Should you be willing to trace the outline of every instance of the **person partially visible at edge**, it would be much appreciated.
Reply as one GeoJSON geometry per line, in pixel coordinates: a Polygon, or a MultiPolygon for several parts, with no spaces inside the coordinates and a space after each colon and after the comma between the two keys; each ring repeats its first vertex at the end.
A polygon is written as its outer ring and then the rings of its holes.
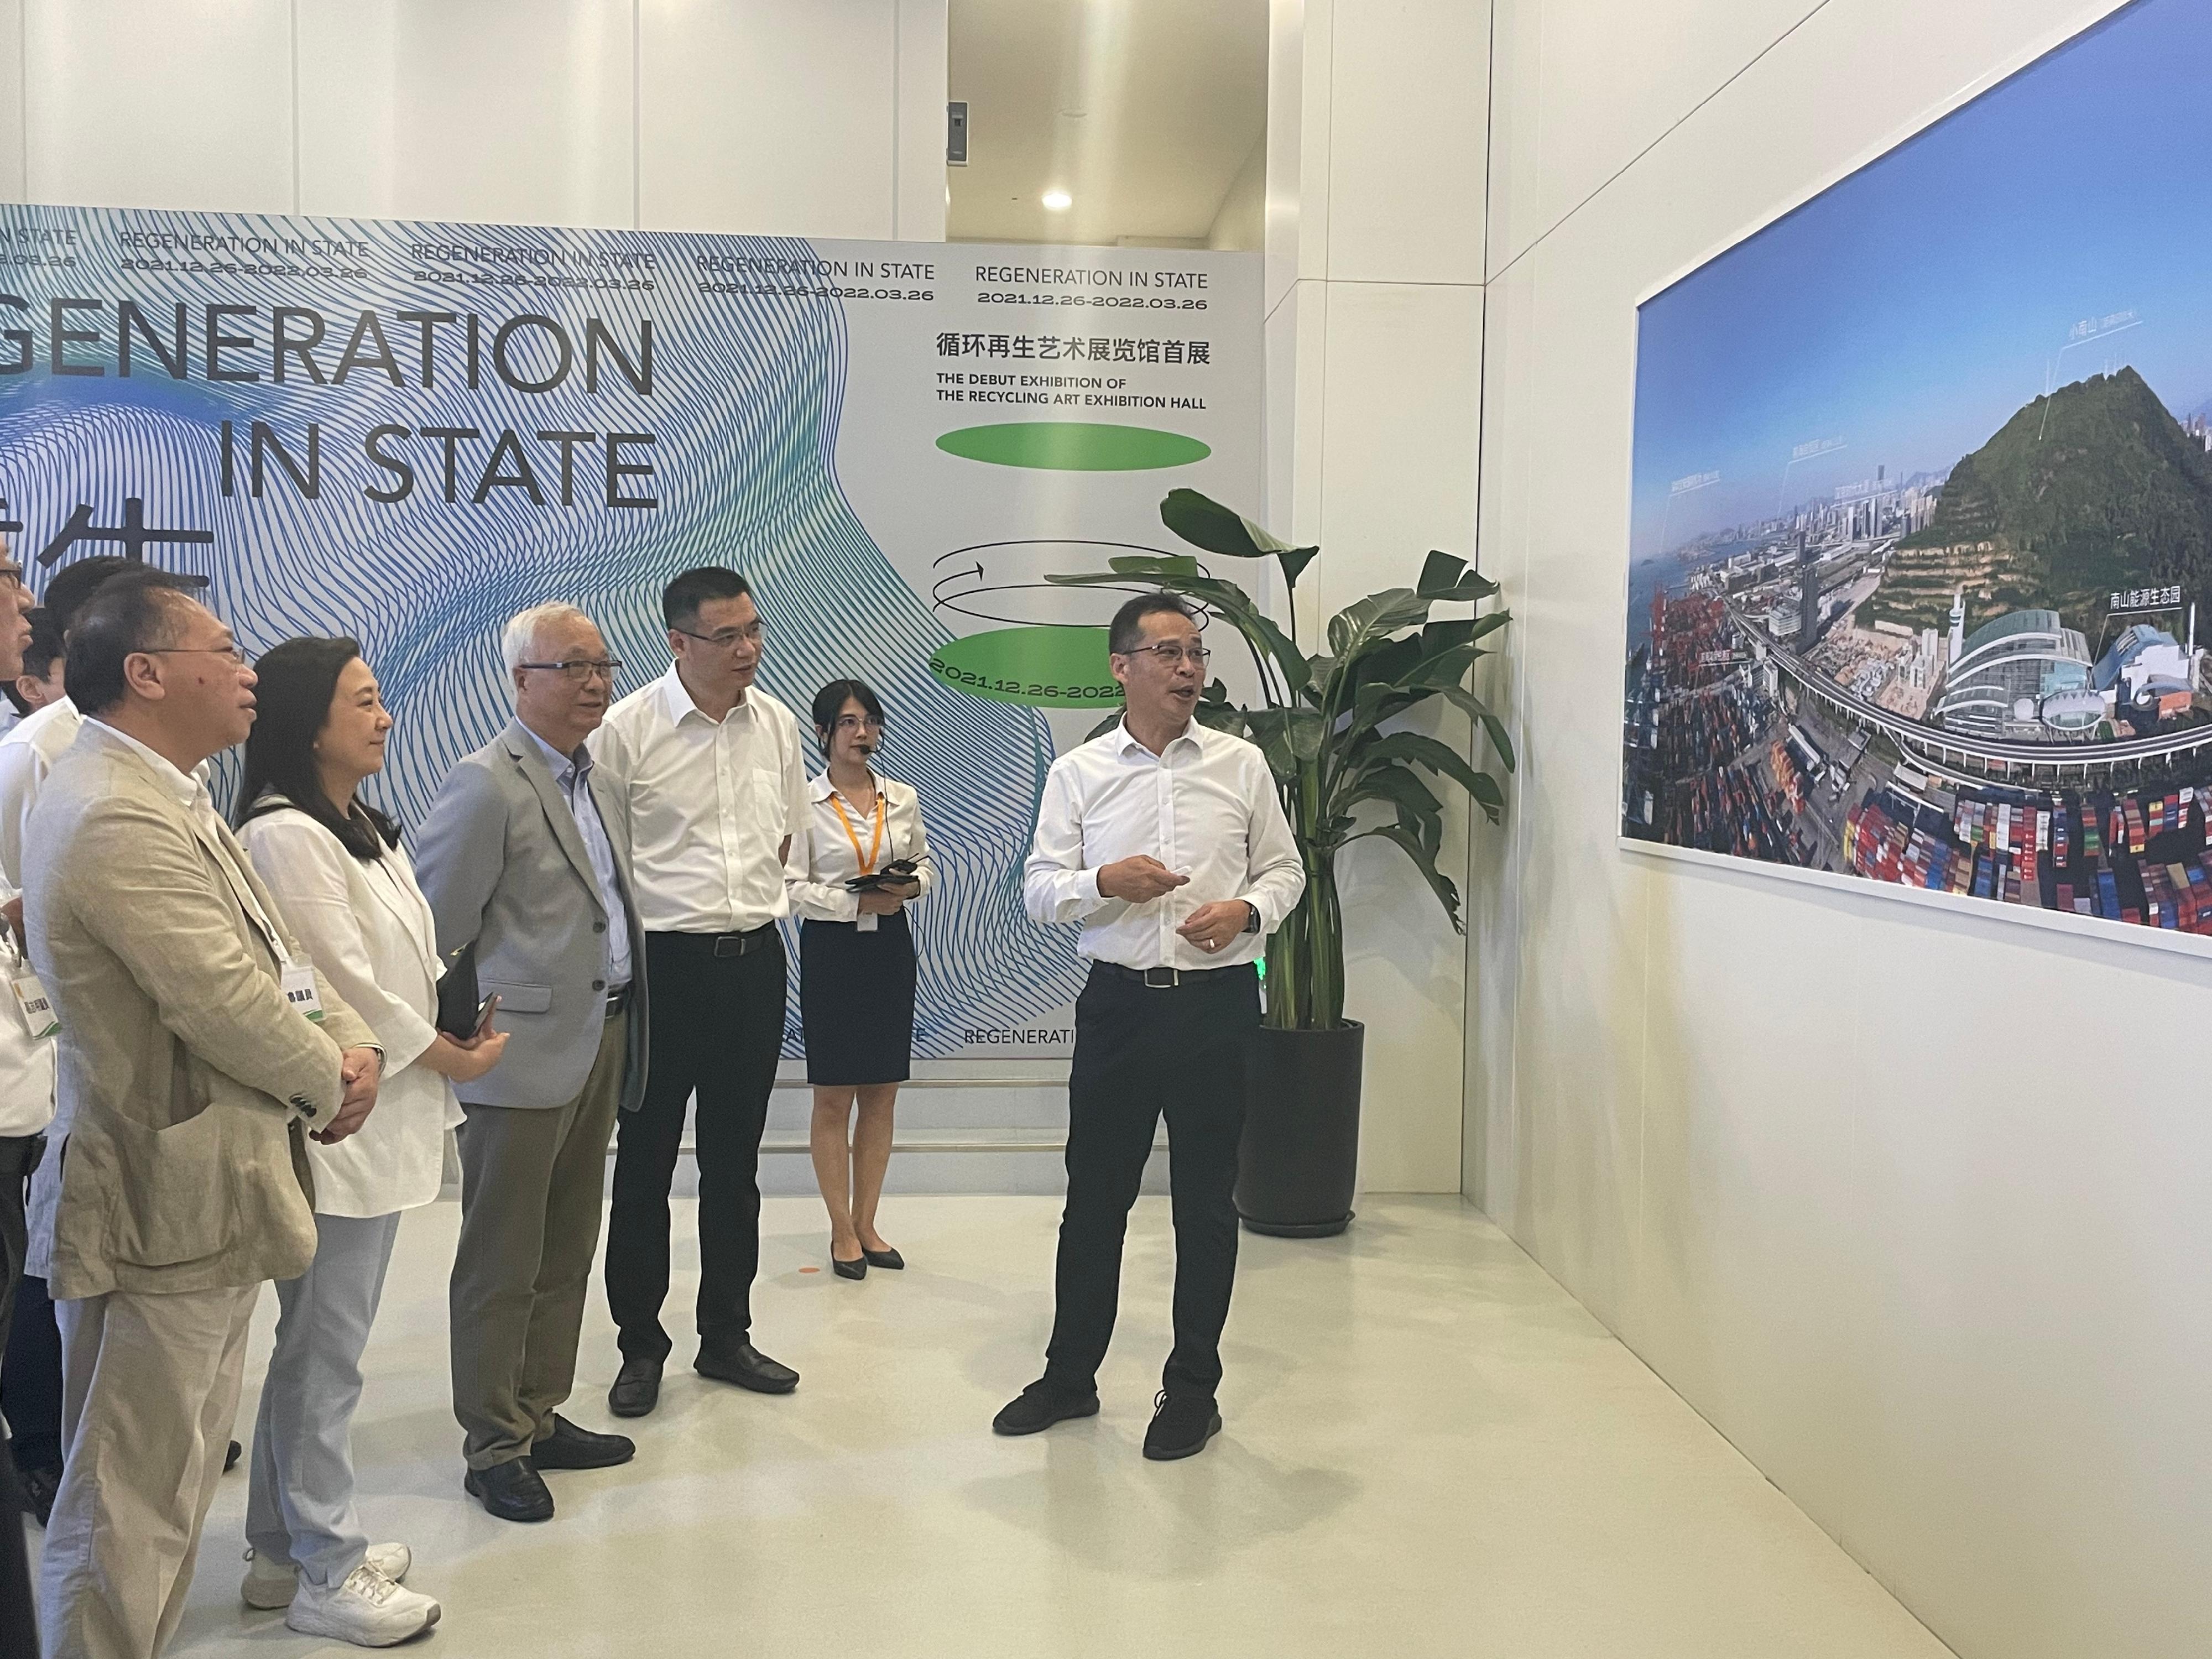
{"type": "Polygon", "coordinates": [[[767,642],[750,586],[735,570],[707,566],[678,574],[664,591],[662,608],[672,663],[666,673],[617,703],[593,742],[593,754],[619,781],[635,831],[639,913],[659,1008],[647,1092],[620,1125],[604,1274],[623,1360],[608,1401],[616,1415],[637,1417],[653,1410],[672,1340],[659,1321],[670,1282],[670,1192],[690,1098],[694,1097],[700,1275],[695,1305],[697,1373],[763,1394],[789,1394],[799,1376],[753,1346],[750,1294],[759,1261],[758,1155],[785,1030],[787,963],[778,922],[789,913],[783,862],[807,812],[803,740],[791,710],[756,684],[767,642]]]}
{"type": "Polygon", "coordinates": [[[264,1282],[295,1278],[312,1263],[316,1237],[303,1136],[335,1143],[356,1132],[374,1108],[383,1057],[372,1030],[313,967],[194,773],[211,756],[243,740],[254,721],[256,679],[222,621],[179,591],[133,580],[97,595],[72,622],[67,676],[85,724],[48,776],[28,827],[25,889],[30,951],[58,1018],[58,1189],[51,1224],[37,1234],[64,1340],[64,1471],[44,1545],[40,1602],[50,1659],[152,1659],[175,1632],[236,1411],[251,1315],[264,1282]]]}
{"type": "MultiPolygon", "coordinates": [[[[7,889],[0,916],[21,937],[24,830],[52,764],[74,741],[82,720],[66,692],[66,635],[75,616],[94,594],[117,580],[150,581],[197,595],[207,586],[207,579],[109,555],[93,555],[63,566],[47,580],[44,603],[29,613],[33,629],[22,667],[31,668],[41,647],[58,642],[63,653],[50,662],[38,684],[40,703],[0,738],[0,886],[7,889]]],[[[13,1437],[10,1448],[27,1508],[43,1527],[48,1518],[62,1474],[61,1340],[45,1279],[34,1272],[22,1276],[0,1370],[0,1405],[13,1437]]],[[[51,1210],[52,1164],[33,1181],[33,1208],[51,1210]]],[[[14,684],[19,696],[26,693],[27,675],[19,673],[14,684]]],[[[19,580],[15,593],[23,605],[30,601],[19,580]]]]}
{"type": "Polygon", "coordinates": [[[936,878],[915,789],[872,769],[886,719],[877,693],[858,679],[838,679],[821,688],[811,710],[826,770],[808,785],[811,814],[792,846],[786,874],[793,907],[802,917],[800,994],[808,1080],[814,1088],[810,1150],[830,1222],[832,1270],[849,1280],[864,1279],[869,1268],[902,1269],[904,1259],[876,1230],[876,1216],[893,1141],[896,1096],[910,1073],[916,987],[916,952],[906,908],[930,892],[936,878]],[[847,883],[900,863],[912,866],[911,874],[856,892],[847,883]]]}
{"type": "Polygon", "coordinates": [[[1025,908],[1039,924],[1081,923],[1077,951],[1091,963],[1077,1008],[1066,1160],[1067,1190],[1055,1271],[1055,1317],[1043,1375],[997,1414],[996,1432],[1023,1436],[1100,1409],[1095,1379],[1114,1327],[1125,1228],[1163,1110],[1168,1125],[1176,1255],[1173,1345],[1143,1446],[1147,1459],[1176,1459],[1200,1452],[1218,1429],[1219,1339],[1231,1303],[1239,1226],[1232,1197],[1243,1113],[1245,1054],[1261,1012],[1255,960],[1304,891],[1304,871],[1267,763],[1255,745],[1194,720],[1208,657],[1194,615],[1176,598],[1154,593],[1124,604],[1109,629],[1110,669],[1125,691],[1125,716],[1108,732],[1058,758],[1048,771],[1024,880],[1025,908]]]}
{"type": "Polygon", "coordinates": [[[249,1607],[284,1609],[291,1629],[375,1647],[405,1639],[439,1620],[437,1601],[401,1586],[415,1559],[405,1543],[369,1544],[356,1506],[349,1427],[362,1390],[362,1363],[403,1212],[434,1201],[441,1186],[445,1132],[462,1119],[449,1079],[475,1081],[498,1063],[508,1038],[484,1032],[458,1040],[437,1030],[435,926],[392,821],[359,797],[360,785],[383,770],[392,726],[375,675],[350,638],[299,638],[278,645],[258,659],[259,714],[246,743],[234,815],[241,842],[316,966],[374,1030],[386,1055],[377,1110],[361,1132],[336,1146],[311,1146],[318,1243],[307,1272],[277,1286],[280,1316],[255,1425],[246,1521],[249,1565],[241,1594],[249,1607]]]}
{"type": "MultiPolygon", "coordinates": [[[[5,1344],[12,1304],[22,1272],[27,1245],[26,1194],[30,1173],[45,1150],[44,1131],[52,1117],[52,1044],[33,1037],[26,1023],[20,1039],[0,1047],[0,1348],[5,1344]]],[[[19,1516],[21,1504],[11,1456],[0,1457],[0,1651],[31,1653],[37,1650],[33,1597],[19,1516]]],[[[22,568],[6,538],[0,536],[0,679],[24,672],[24,654],[33,643],[32,601],[22,568]]],[[[21,921],[19,906],[9,923],[9,945],[21,946],[12,934],[21,921]]]]}
{"type": "Polygon", "coordinates": [[[498,1067],[461,1085],[462,1224],[450,1289],[451,1370],[455,1414],[464,1431],[465,1488],[495,1517],[519,1522],[550,1519],[555,1504],[541,1471],[611,1467],[635,1455],[629,1438],[584,1430],[557,1412],[571,1391],[588,1279],[600,1232],[606,1152],[619,1109],[635,1109],[647,1084],[649,1029],[646,958],[631,880],[629,822],[620,790],[594,763],[586,740],[605,718],[619,668],[591,618],[574,605],[555,603],[527,609],[507,622],[501,641],[516,715],[501,733],[449,771],[416,837],[417,866],[445,961],[472,946],[479,992],[501,997],[499,1022],[513,1034],[513,1048],[498,1067]]]}
{"type": "Polygon", "coordinates": [[[8,720],[9,726],[65,696],[64,644],[59,626],[44,606],[29,610],[30,636],[20,659],[18,672],[14,678],[0,677],[0,693],[3,693],[12,712],[8,720]]]}

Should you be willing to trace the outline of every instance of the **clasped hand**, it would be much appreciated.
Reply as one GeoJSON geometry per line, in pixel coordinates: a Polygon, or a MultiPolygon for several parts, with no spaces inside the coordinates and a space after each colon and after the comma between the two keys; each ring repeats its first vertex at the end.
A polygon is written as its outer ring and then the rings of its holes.
{"type": "Polygon", "coordinates": [[[381,1073],[381,1055],[374,1048],[359,1047],[342,1050],[341,1079],[343,1091],[338,1110],[325,1127],[310,1132],[312,1137],[328,1146],[343,1140],[362,1127],[374,1105],[381,1073]]]}
{"type": "MultiPolygon", "coordinates": [[[[1100,867],[1097,880],[1101,895],[1133,903],[1146,903],[1188,884],[1188,877],[1173,871],[1149,855],[1136,855],[1100,867]]],[[[1221,950],[1243,931],[1249,916],[1243,900],[1212,902],[1195,908],[1176,929],[1178,935],[1208,953],[1221,950]]]]}
{"type": "Polygon", "coordinates": [[[916,896],[920,890],[919,882],[911,880],[887,881],[878,887],[860,892],[857,896],[859,914],[879,916],[891,915],[899,910],[906,901],[916,896]]]}

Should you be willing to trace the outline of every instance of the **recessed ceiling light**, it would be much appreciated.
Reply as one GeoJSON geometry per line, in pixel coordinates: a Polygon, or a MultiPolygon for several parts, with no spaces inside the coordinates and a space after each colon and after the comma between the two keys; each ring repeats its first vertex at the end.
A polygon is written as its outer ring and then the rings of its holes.
{"type": "Polygon", "coordinates": [[[1054,188],[1045,191],[1041,198],[1042,206],[1048,210],[1054,212],[1066,211],[1072,205],[1072,196],[1064,189],[1054,188]]]}

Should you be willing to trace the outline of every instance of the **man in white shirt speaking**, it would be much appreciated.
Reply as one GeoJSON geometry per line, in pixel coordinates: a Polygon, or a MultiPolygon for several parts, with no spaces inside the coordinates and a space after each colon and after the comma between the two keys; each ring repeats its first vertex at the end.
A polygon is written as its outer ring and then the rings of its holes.
{"type": "Polygon", "coordinates": [[[658,1006],[644,1098],[621,1119],[604,1272],[623,1360],[608,1398],[611,1413],[630,1418],[653,1411],[671,1340],[659,1321],[670,1280],[670,1191],[690,1099],[695,1094],[701,1276],[696,1306],[699,1373],[765,1394],[789,1394],[799,1374],[763,1354],[750,1342],[750,1289],[757,1268],[761,1207],[757,1161],[785,1031],[786,954],[776,923],[788,913],[783,860],[810,811],[800,727],[787,707],[754,684],[763,656],[763,627],[749,586],[736,571],[708,566],[680,574],[664,590],[663,613],[673,661],[666,675],[617,702],[592,741],[594,755],[625,793],[631,821],[636,902],[658,1006]]]}
{"type": "Polygon", "coordinates": [[[1209,656],[1194,614],[1175,597],[1154,593],[1128,601],[1115,617],[1109,636],[1112,672],[1125,691],[1122,722],[1054,762],[1045,784],[1023,889],[1028,914],[1040,924],[1082,923],[1078,950],[1092,965],[1078,1006],[1066,1150],[1067,1194],[1058,1245],[1055,1318],[1044,1375],[997,1414],[996,1432],[1020,1436],[1099,1411],[1095,1379],[1115,1322],[1124,1232],[1163,1109],[1169,1127],[1176,1265],[1173,1310],[1175,1340],[1143,1450],[1155,1461],[1194,1455],[1220,1430],[1218,1341],[1231,1302],[1237,1239],[1233,1191],[1244,1106],[1246,1047],[1261,1016],[1255,958],[1304,890],[1304,872],[1266,759],[1254,744],[1194,720],[1209,656]]]}

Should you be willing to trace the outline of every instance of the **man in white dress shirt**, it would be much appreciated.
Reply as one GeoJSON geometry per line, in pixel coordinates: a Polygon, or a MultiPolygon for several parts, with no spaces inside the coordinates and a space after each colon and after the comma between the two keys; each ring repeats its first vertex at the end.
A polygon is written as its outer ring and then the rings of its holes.
{"type": "Polygon", "coordinates": [[[994,1419],[997,1433],[1023,1435],[1099,1411],[1095,1377],[1113,1331],[1125,1226],[1163,1109],[1169,1127],[1176,1265],[1173,1306],[1175,1340],[1143,1450],[1155,1461],[1194,1455],[1218,1431],[1219,1338],[1231,1302],[1237,1241],[1233,1190],[1244,1107],[1245,1052],[1261,1015],[1255,958],[1304,890],[1304,872],[1267,764],[1256,746],[1194,720],[1208,659],[1194,615],[1176,599],[1158,593],[1130,600],[1115,617],[1109,636],[1112,672],[1125,690],[1125,719],[1111,731],[1056,760],[1047,778],[1023,888],[1027,911],[1040,924],[1082,923],[1078,949],[1092,964],[1078,1006],[1066,1153],[1067,1194],[1057,1251],[1055,1320],[1044,1374],[994,1419]]]}
{"type": "Polygon", "coordinates": [[[787,1394],[799,1374],[763,1354],[750,1342],[750,1290],[758,1263],[758,1152],[785,1032],[787,957],[776,923],[788,913],[783,860],[810,812],[800,728],[788,708],[755,684],[763,653],[763,625],[748,584],[733,570],[712,566],[683,573],[665,589],[662,608],[673,661],[666,675],[617,702],[592,740],[593,753],[626,795],[631,822],[636,902],[657,1004],[644,1099],[620,1121],[605,1273],[623,1361],[608,1399],[615,1415],[640,1417],[653,1409],[671,1340],[659,1321],[670,1280],[670,1190],[690,1098],[695,1094],[701,1276],[696,1310],[699,1373],[763,1393],[787,1394]]]}

